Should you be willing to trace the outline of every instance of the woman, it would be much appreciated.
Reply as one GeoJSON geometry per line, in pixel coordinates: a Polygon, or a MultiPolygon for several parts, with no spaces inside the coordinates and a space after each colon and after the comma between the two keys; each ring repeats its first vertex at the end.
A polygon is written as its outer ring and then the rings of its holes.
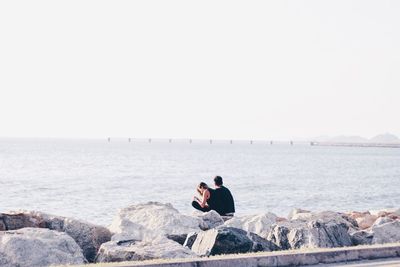
{"type": "Polygon", "coordinates": [[[201,198],[200,200],[198,197],[194,196],[192,203],[192,206],[196,209],[205,212],[210,211],[211,209],[209,205],[209,202],[211,198],[211,195],[210,190],[212,189],[209,189],[206,183],[202,182],[198,185],[197,190],[197,192],[200,194],[201,198]]]}

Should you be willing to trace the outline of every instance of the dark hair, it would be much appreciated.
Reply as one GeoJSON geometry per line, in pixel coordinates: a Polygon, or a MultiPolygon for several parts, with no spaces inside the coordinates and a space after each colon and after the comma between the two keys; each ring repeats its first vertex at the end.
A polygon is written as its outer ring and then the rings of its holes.
{"type": "Polygon", "coordinates": [[[206,183],[202,182],[199,184],[199,188],[203,188],[207,189],[208,187],[208,185],[206,183]]]}
{"type": "Polygon", "coordinates": [[[218,186],[222,186],[223,184],[223,180],[221,176],[215,176],[214,181],[215,185],[218,186]]]}
{"type": "Polygon", "coordinates": [[[200,188],[208,189],[208,185],[206,183],[202,182],[198,185],[197,190],[197,191],[201,196],[202,192],[201,194],[200,188]]]}

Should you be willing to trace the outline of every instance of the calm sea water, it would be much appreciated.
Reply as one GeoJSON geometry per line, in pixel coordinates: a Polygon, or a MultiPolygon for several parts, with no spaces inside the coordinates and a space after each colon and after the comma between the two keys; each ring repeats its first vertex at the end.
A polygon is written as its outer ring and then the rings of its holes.
{"type": "Polygon", "coordinates": [[[361,210],[400,207],[400,149],[386,148],[324,147],[297,144],[293,146],[286,144],[271,144],[256,142],[251,145],[246,142],[230,144],[225,141],[215,142],[211,145],[205,141],[177,141],[170,143],[164,140],[155,140],[150,144],[144,141],[127,143],[127,140],[113,140],[109,143],[105,140],[9,139],[0,139],[0,211],[19,209],[33,209],[66,216],[71,216],[104,225],[109,224],[118,209],[131,204],[150,201],[169,202],[182,212],[188,213],[192,210],[190,204],[197,183],[204,181],[212,185],[212,176],[221,175],[235,197],[238,215],[270,211],[285,217],[292,208],[297,207],[313,210],[361,210]]]}

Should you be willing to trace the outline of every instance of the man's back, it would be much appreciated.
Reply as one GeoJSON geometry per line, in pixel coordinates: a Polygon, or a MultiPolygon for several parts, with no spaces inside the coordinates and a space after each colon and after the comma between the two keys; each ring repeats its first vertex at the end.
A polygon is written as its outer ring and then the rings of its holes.
{"type": "Polygon", "coordinates": [[[211,208],[216,211],[221,215],[224,215],[235,212],[234,200],[232,195],[229,189],[223,186],[222,186],[210,191],[212,201],[211,208]]]}

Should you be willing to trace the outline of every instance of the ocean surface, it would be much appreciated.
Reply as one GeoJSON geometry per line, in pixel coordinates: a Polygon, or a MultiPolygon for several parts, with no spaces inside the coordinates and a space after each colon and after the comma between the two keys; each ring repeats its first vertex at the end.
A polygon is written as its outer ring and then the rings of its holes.
{"type": "Polygon", "coordinates": [[[215,175],[223,176],[225,185],[233,192],[236,203],[237,215],[241,215],[272,211],[281,216],[286,216],[292,208],[298,207],[315,211],[322,210],[362,210],[400,207],[400,149],[394,148],[322,147],[296,143],[292,146],[284,143],[271,145],[267,142],[256,141],[252,144],[245,142],[214,141],[212,145],[207,140],[194,140],[191,145],[188,140],[154,140],[150,143],[144,140],[134,140],[129,143],[127,139],[105,140],[21,139],[0,139],[0,212],[18,209],[38,210],[65,216],[70,216],[99,224],[108,225],[119,209],[132,204],[153,201],[172,203],[182,213],[191,213],[192,209],[190,204],[197,184],[202,181],[212,185],[212,180],[215,175]]]}

